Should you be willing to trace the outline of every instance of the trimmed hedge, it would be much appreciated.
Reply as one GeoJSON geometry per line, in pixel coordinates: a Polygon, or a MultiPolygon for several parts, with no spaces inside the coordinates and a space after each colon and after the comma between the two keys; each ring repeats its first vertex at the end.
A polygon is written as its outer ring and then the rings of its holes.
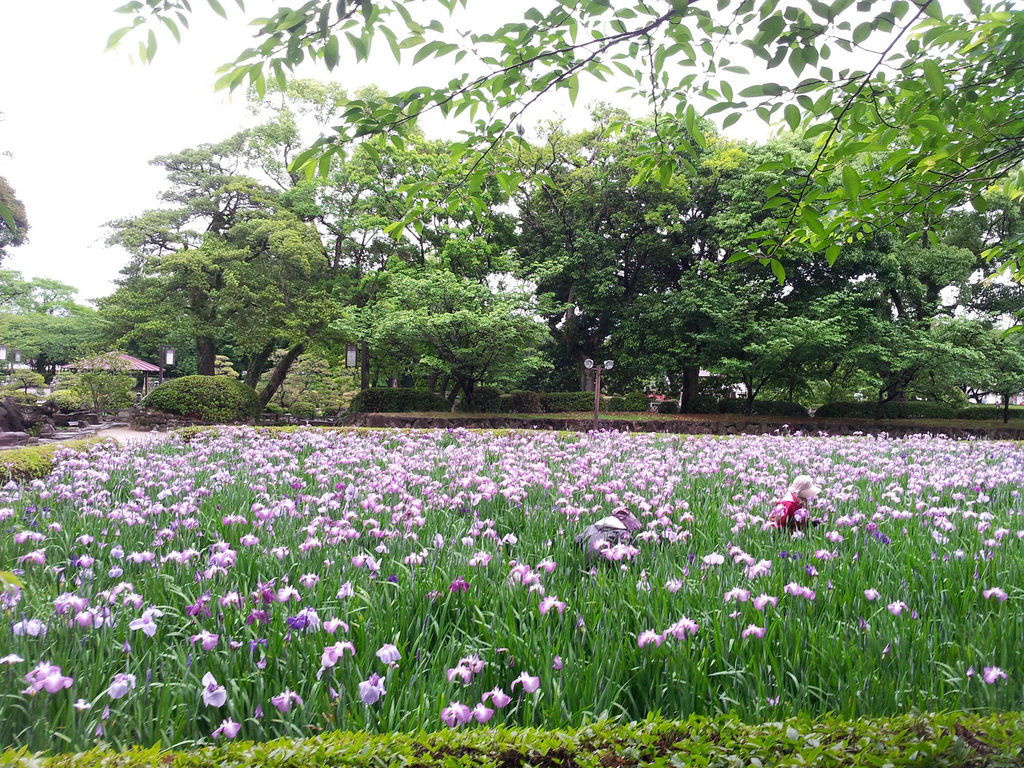
{"type": "Polygon", "coordinates": [[[499,411],[505,413],[541,413],[543,409],[542,404],[541,395],[535,391],[515,390],[507,394],[501,396],[499,406],[499,411]]]}
{"type": "Polygon", "coordinates": [[[623,406],[622,410],[626,412],[648,412],[650,409],[650,399],[645,392],[634,392],[623,397],[623,406]]]}
{"type": "Polygon", "coordinates": [[[656,405],[657,413],[662,414],[678,414],[678,402],[674,399],[665,399],[667,400],[657,402],[656,405]]]}
{"type": "Polygon", "coordinates": [[[712,395],[696,395],[691,398],[687,411],[688,413],[705,414],[712,414],[719,413],[718,400],[712,395]]]}
{"type": "Polygon", "coordinates": [[[881,405],[873,401],[861,401],[857,402],[835,402],[826,404],[816,410],[816,416],[825,418],[904,419],[953,419],[957,411],[951,406],[944,403],[929,401],[888,402],[881,405]]]}
{"type": "MultiPolygon", "coordinates": [[[[1003,418],[1003,406],[999,405],[985,405],[977,404],[964,407],[957,410],[954,418],[968,420],[996,420],[1001,422],[1003,418]]],[[[1009,414],[1009,420],[1018,419],[1024,417],[1024,408],[1010,405],[1009,414]]]]}
{"type": "Polygon", "coordinates": [[[594,392],[575,391],[573,392],[548,392],[539,394],[540,402],[545,413],[563,413],[587,411],[593,411],[594,405],[594,392]]]}
{"type": "Polygon", "coordinates": [[[107,441],[99,436],[87,439],[17,448],[0,452],[0,484],[10,481],[23,482],[44,478],[51,473],[55,465],[55,455],[58,450],[82,451],[107,441]]]}
{"type": "MultiPolygon", "coordinates": [[[[754,400],[751,415],[779,416],[784,417],[805,417],[809,415],[807,409],[798,403],[791,403],[787,401],[759,400],[754,400]]],[[[725,398],[719,401],[719,412],[725,414],[742,414],[746,405],[746,400],[742,398],[725,398]]]]}
{"type": "Polygon", "coordinates": [[[307,739],[280,739],[264,743],[230,742],[188,751],[135,747],[122,751],[98,748],[79,754],[36,755],[23,751],[8,750],[0,754],[0,765],[16,768],[292,768],[408,766],[412,768],[525,768],[529,766],[597,768],[612,766],[704,766],[709,767],[798,765],[909,768],[913,766],[990,768],[1021,765],[1020,745],[1024,742],[1024,716],[1017,712],[984,716],[955,712],[853,720],[828,716],[817,719],[802,717],[750,725],[730,716],[692,717],[685,721],[653,719],[623,726],[605,720],[567,731],[471,727],[419,734],[351,732],[330,732],[307,739]]]}
{"type": "Polygon", "coordinates": [[[194,375],[169,380],[155,388],[144,401],[145,407],[158,411],[210,422],[221,422],[244,421],[257,417],[260,411],[259,399],[255,391],[243,382],[223,376],[206,376],[194,375]]]}
{"type": "Polygon", "coordinates": [[[437,394],[425,390],[406,388],[377,387],[363,390],[353,398],[349,407],[349,413],[392,413],[449,411],[450,407],[446,399],[437,394]]]}
{"type": "Polygon", "coordinates": [[[480,386],[473,389],[473,404],[472,411],[484,413],[494,413],[500,411],[502,393],[498,388],[487,386],[480,386]]]}

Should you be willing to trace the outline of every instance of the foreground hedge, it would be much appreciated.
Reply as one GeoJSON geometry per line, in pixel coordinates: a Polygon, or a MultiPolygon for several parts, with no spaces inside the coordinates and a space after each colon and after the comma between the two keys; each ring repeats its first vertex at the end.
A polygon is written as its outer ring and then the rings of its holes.
{"type": "Polygon", "coordinates": [[[210,422],[246,421],[259,415],[260,403],[256,392],[243,382],[224,376],[203,376],[197,375],[172,379],[156,387],[143,402],[146,407],[155,410],[210,422]]]}
{"type": "Polygon", "coordinates": [[[18,448],[0,452],[0,483],[5,483],[9,481],[24,482],[43,478],[50,474],[55,464],[55,454],[58,449],[80,451],[102,442],[103,438],[95,437],[87,439],[18,448]]]}
{"type": "Polygon", "coordinates": [[[695,718],[685,721],[650,720],[626,726],[600,722],[572,731],[514,730],[473,728],[418,735],[335,732],[304,740],[278,740],[265,743],[237,742],[189,751],[162,752],[158,749],[96,750],[74,755],[41,756],[21,751],[0,753],[0,765],[21,768],[201,768],[217,766],[228,768],[319,768],[323,766],[374,768],[391,765],[413,768],[516,768],[530,766],[597,768],[636,766],[705,766],[712,767],[797,765],[874,767],[881,766],[970,766],[974,768],[1021,765],[1024,758],[1024,716],[1020,713],[980,716],[956,713],[848,721],[836,718],[800,719],[749,725],[729,717],[695,718]]]}

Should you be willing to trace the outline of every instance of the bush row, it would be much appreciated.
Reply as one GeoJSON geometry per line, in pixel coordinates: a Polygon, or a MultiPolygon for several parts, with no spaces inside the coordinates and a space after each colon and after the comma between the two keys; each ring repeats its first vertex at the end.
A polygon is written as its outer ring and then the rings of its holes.
{"type": "Polygon", "coordinates": [[[81,451],[106,441],[98,437],[53,444],[31,446],[3,451],[0,455],[0,485],[9,481],[22,482],[45,478],[53,469],[57,450],[81,451]]]}
{"type": "Polygon", "coordinates": [[[449,411],[448,401],[439,395],[423,390],[403,388],[378,387],[360,391],[353,399],[349,407],[350,412],[380,413],[425,412],[449,411]]]}
{"type": "Polygon", "coordinates": [[[235,768],[317,768],[324,765],[369,768],[392,765],[416,768],[525,768],[529,766],[596,768],[611,766],[704,766],[709,767],[800,765],[907,768],[917,766],[985,768],[1020,764],[1020,746],[1024,741],[1024,717],[1019,713],[983,715],[954,712],[852,720],[804,717],[750,725],[728,716],[691,718],[683,722],[654,719],[622,726],[604,721],[569,730],[471,728],[419,734],[351,732],[331,732],[307,739],[281,739],[265,743],[233,742],[186,751],[134,747],[121,752],[98,748],[85,753],[44,756],[12,751],[0,753],[0,765],[21,768],[197,768],[220,766],[235,768]]]}
{"type": "Polygon", "coordinates": [[[208,422],[224,422],[247,421],[259,415],[260,403],[256,392],[244,382],[225,376],[204,376],[196,375],[172,379],[156,387],[143,402],[146,408],[208,422]]]}
{"type": "Polygon", "coordinates": [[[1001,412],[989,411],[987,406],[975,406],[970,408],[960,409],[945,403],[930,401],[912,401],[880,403],[872,401],[860,401],[856,402],[835,402],[826,404],[818,408],[815,415],[826,418],[905,419],[941,419],[964,418],[987,419],[1001,418],[1001,412]],[[963,415],[969,411],[972,415],[963,415]],[[978,415],[973,415],[978,408],[978,415]]]}

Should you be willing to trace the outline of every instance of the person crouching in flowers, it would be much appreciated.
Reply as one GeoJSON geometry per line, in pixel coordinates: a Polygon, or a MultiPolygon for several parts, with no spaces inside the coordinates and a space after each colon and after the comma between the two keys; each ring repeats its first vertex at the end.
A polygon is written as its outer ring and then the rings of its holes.
{"type": "Polygon", "coordinates": [[[618,507],[611,514],[590,525],[574,538],[575,543],[585,549],[586,565],[590,566],[594,560],[620,560],[621,556],[616,549],[620,545],[628,545],[633,533],[643,526],[627,507],[618,507]]]}
{"type": "Polygon", "coordinates": [[[807,506],[821,491],[809,475],[798,475],[790,485],[788,495],[776,501],[774,508],[769,518],[770,526],[778,529],[785,529],[791,531],[804,529],[811,522],[807,506]]]}

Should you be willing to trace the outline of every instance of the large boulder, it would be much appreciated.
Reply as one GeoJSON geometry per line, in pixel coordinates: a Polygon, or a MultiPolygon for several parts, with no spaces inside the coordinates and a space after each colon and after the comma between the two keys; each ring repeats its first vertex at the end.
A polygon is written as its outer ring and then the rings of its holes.
{"type": "Polygon", "coordinates": [[[12,397],[6,396],[0,403],[0,432],[26,432],[26,427],[25,418],[17,402],[12,397]]]}

